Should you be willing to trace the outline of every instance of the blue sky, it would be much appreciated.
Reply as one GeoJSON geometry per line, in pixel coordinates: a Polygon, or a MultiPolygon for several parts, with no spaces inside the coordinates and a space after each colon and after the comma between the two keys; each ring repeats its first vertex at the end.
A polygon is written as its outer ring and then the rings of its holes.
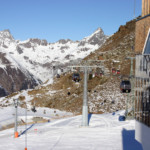
{"type": "Polygon", "coordinates": [[[121,24],[122,25],[134,18],[134,1],[136,1],[136,5],[135,16],[139,16],[141,13],[141,0],[0,0],[0,30],[9,29],[14,37],[15,39],[22,40],[26,40],[29,38],[36,38],[45,39],[49,42],[55,42],[61,39],[65,39],[80,40],[85,37],[91,34],[99,27],[101,27],[106,35],[110,35],[116,32],[121,24]]]}

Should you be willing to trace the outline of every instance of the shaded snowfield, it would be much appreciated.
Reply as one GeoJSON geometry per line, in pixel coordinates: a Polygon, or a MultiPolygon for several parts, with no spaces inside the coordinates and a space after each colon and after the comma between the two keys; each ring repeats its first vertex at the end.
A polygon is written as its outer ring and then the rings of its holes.
{"type": "MultiPolygon", "coordinates": [[[[117,112],[115,115],[109,114],[98,115],[94,114],[89,116],[89,127],[81,127],[82,116],[78,116],[61,119],[52,121],[48,123],[36,124],[28,131],[27,136],[27,148],[30,150],[142,150],[141,146],[134,138],[134,134],[135,124],[134,120],[119,122],[118,118],[121,112],[117,112]]],[[[0,150],[24,150],[25,146],[25,134],[16,139],[13,138],[14,129],[9,129],[0,132],[0,150]]],[[[26,127],[21,126],[22,130],[26,127]]]]}

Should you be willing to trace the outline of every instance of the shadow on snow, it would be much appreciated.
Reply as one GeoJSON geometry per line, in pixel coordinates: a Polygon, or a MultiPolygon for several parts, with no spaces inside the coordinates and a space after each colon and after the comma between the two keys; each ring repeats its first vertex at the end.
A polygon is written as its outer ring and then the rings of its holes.
{"type": "Polygon", "coordinates": [[[92,113],[89,113],[88,116],[88,125],[89,125],[91,117],[92,117],[92,113]]]}
{"type": "Polygon", "coordinates": [[[123,150],[143,150],[142,146],[137,140],[136,142],[135,135],[135,130],[129,130],[123,129],[122,132],[122,136],[123,150]]]}
{"type": "Polygon", "coordinates": [[[19,137],[24,134],[36,124],[33,124],[26,129],[20,134],[19,133],[19,137]]]}

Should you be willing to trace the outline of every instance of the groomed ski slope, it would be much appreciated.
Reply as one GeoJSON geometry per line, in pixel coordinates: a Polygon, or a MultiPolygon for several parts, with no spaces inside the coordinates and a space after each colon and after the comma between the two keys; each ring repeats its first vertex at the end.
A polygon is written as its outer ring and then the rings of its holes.
{"type": "MultiPolygon", "coordinates": [[[[27,138],[27,149],[30,150],[142,150],[142,146],[134,138],[135,121],[133,120],[122,121],[118,121],[118,116],[123,112],[120,111],[114,114],[116,115],[109,114],[97,115],[98,114],[89,115],[89,127],[82,127],[81,124],[82,117],[81,115],[73,117],[66,118],[52,121],[48,123],[35,124],[29,131],[28,129],[27,138]]],[[[0,150],[24,150],[25,146],[25,134],[16,139],[13,138],[14,129],[9,129],[0,132],[0,150]]],[[[26,127],[22,126],[22,130],[26,127]]]]}

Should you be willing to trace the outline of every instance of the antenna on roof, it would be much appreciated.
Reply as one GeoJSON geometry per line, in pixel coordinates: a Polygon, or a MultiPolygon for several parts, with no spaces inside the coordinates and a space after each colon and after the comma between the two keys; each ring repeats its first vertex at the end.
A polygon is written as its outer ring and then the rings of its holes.
{"type": "Polygon", "coordinates": [[[136,18],[135,14],[136,6],[136,0],[134,0],[134,20],[136,18]]]}

